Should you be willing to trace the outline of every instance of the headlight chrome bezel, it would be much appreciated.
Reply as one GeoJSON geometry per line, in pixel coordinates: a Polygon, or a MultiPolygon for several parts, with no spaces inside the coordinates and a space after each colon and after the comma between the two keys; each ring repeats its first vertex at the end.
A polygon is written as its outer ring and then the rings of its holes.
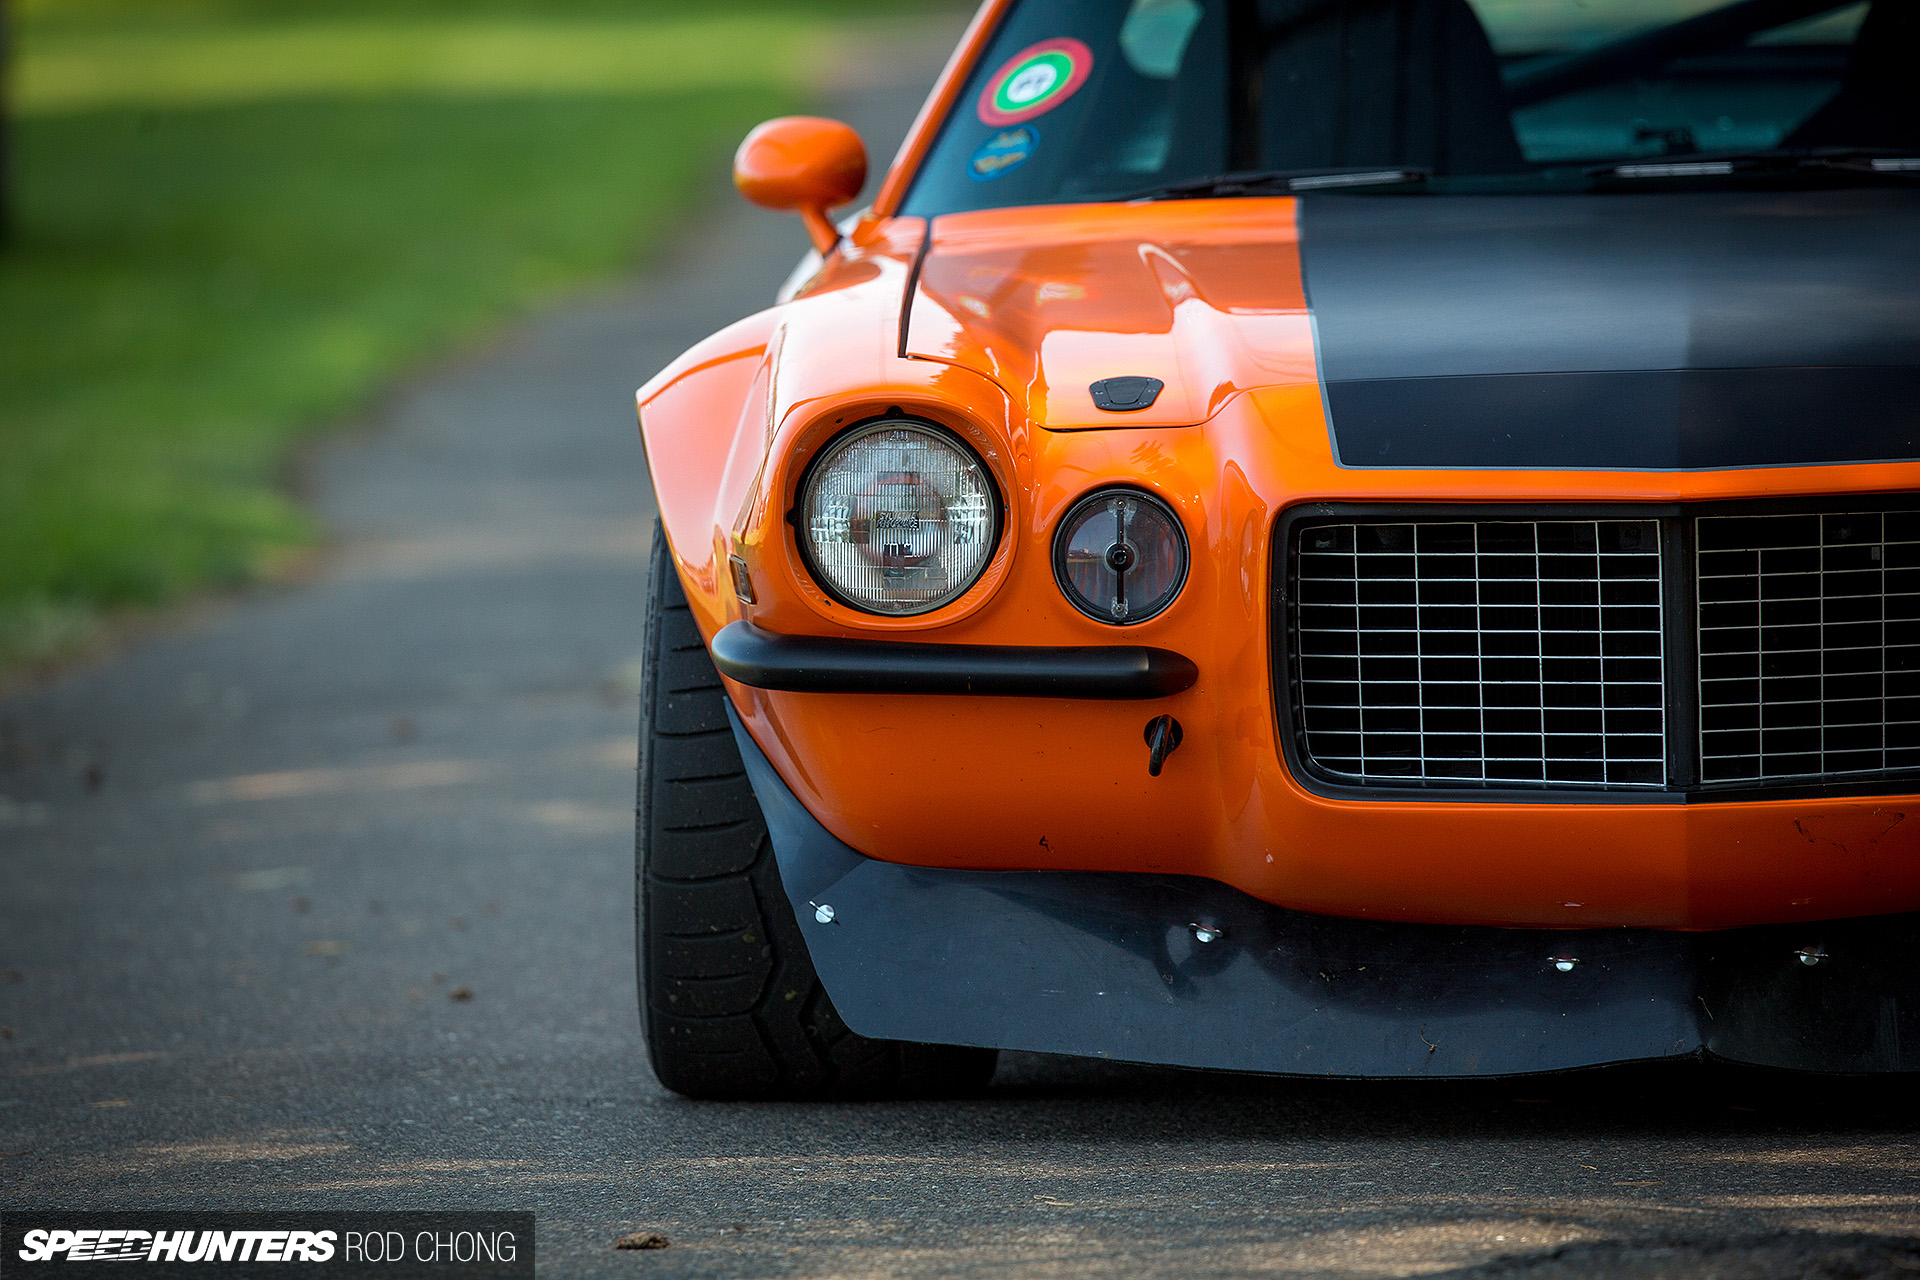
{"type": "Polygon", "coordinates": [[[798,476],[788,517],[796,550],[810,584],[831,601],[875,622],[913,623],[952,608],[976,590],[1001,557],[1001,546],[1007,532],[1007,505],[1000,479],[979,449],[958,432],[942,424],[909,413],[893,412],[859,421],[833,434],[813,452],[798,476]],[[977,566],[966,582],[937,599],[912,609],[882,610],[847,594],[823,568],[815,552],[808,518],[814,486],[834,460],[859,441],[885,430],[915,431],[937,439],[969,461],[983,478],[992,525],[977,566]]]}

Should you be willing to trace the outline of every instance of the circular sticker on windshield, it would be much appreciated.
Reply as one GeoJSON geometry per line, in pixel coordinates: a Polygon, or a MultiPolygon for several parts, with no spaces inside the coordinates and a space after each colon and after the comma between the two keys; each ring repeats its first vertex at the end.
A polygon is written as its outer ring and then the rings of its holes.
{"type": "Polygon", "coordinates": [[[1037,131],[1029,126],[999,130],[975,151],[968,162],[968,176],[976,181],[987,181],[1002,176],[1023,164],[1031,155],[1038,141],[1037,131]]]}
{"type": "Polygon", "coordinates": [[[988,82],[978,102],[978,116],[988,125],[1011,125],[1030,120],[1058,106],[1080,88],[1092,70],[1093,54],[1084,42],[1071,38],[1056,38],[1030,45],[1003,64],[988,82]]]}

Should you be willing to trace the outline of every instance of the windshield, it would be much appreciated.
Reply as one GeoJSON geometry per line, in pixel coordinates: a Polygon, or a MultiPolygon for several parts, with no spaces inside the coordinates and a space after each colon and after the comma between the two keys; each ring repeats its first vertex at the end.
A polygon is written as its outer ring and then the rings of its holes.
{"type": "MultiPolygon", "coordinates": [[[[902,212],[921,215],[1023,204],[1299,189],[1298,182],[1428,191],[1542,188],[1570,180],[1591,186],[1596,165],[1624,177],[1719,172],[1694,160],[1764,154],[1832,159],[1843,153],[1890,157],[1920,152],[1920,2],[1900,0],[1839,4],[1817,0],[1124,0],[1016,0],[961,93],[916,178],[902,212]],[[1255,180],[1223,188],[1218,180],[1231,174],[1255,180]]],[[[1890,158],[1856,165],[1863,172],[1912,176],[1914,169],[1890,158]]]]}

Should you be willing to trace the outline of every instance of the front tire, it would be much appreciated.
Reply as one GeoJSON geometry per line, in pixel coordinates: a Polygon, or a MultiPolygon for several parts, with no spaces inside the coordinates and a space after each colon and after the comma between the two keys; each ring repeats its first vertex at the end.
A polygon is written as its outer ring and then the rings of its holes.
{"type": "Polygon", "coordinates": [[[691,615],[659,522],[655,521],[648,593],[640,717],[636,838],[638,965],[641,1018],[653,1071],[665,1087],[695,1098],[742,1099],[956,1093],[982,1087],[994,1071],[997,1050],[871,1040],[847,1029],[817,978],[778,872],[766,824],[745,773],[726,711],[726,694],[691,615]]]}

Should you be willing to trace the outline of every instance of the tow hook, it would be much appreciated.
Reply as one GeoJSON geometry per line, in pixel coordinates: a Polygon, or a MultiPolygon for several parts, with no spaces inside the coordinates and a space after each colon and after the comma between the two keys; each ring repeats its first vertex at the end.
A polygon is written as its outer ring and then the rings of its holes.
{"type": "Polygon", "coordinates": [[[1145,729],[1145,740],[1150,749],[1148,768],[1150,776],[1159,777],[1166,758],[1180,745],[1183,735],[1180,723],[1170,715],[1161,715],[1148,722],[1145,729]]]}

